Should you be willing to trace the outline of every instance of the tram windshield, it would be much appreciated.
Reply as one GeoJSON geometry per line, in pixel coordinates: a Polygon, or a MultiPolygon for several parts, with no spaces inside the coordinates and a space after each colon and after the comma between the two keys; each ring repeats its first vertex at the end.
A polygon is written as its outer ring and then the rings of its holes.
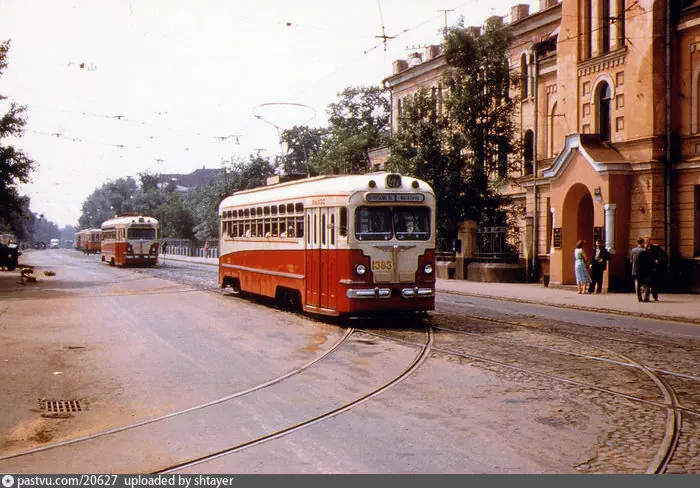
{"type": "Polygon", "coordinates": [[[133,227],[128,229],[127,239],[146,239],[151,240],[155,239],[156,234],[156,230],[153,228],[135,228],[133,227]]]}
{"type": "Polygon", "coordinates": [[[363,241],[382,241],[391,240],[395,235],[397,240],[423,241],[430,239],[430,228],[429,209],[425,207],[402,206],[398,207],[375,207],[363,206],[357,208],[355,214],[355,234],[357,239],[363,241]]]}

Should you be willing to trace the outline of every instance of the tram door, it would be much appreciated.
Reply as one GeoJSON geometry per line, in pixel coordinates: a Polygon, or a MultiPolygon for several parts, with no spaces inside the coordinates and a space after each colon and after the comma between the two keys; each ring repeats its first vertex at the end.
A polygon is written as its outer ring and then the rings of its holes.
{"type": "Polygon", "coordinates": [[[309,306],[330,309],[335,309],[337,300],[334,285],[336,273],[336,258],[333,250],[336,246],[336,223],[335,208],[309,208],[306,212],[306,225],[307,229],[306,238],[306,304],[309,306]]]}

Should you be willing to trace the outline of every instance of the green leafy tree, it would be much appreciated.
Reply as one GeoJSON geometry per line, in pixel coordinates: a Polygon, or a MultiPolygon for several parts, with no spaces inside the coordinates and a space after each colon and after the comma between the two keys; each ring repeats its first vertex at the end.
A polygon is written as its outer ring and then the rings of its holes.
{"type": "Polygon", "coordinates": [[[508,97],[509,79],[507,56],[510,37],[508,30],[495,19],[489,19],[480,35],[460,25],[447,31],[445,41],[445,56],[448,67],[443,78],[445,97],[441,105],[436,93],[419,90],[414,96],[405,98],[397,133],[392,138],[390,145],[392,154],[388,163],[388,169],[407,173],[426,180],[433,186],[437,196],[438,244],[440,249],[449,249],[457,235],[459,222],[464,219],[474,220],[483,225],[501,225],[505,223],[509,201],[498,192],[510,169],[515,167],[514,155],[518,149],[514,119],[515,101],[508,97]]]}
{"type": "Polygon", "coordinates": [[[136,210],[135,199],[138,190],[138,186],[135,179],[131,177],[127,177],[110,181],[104,184],[87,197],[82,206],[82,213],[79,219],[79,224],[80,228],[99,228],[103,222],[117,215],[128,213],[134,213],[136,210]]]}
{"type": "Polygon", "coordinates": [[[334,172],[356,174],[366,172],[370,169],[369,151],[374,148],[384,146],[388,140],[389,130],[390,102],[385,92],[378,85],[369,87],[347,87],[340,93],[338,102],[329,104],[328,109],[329,123],[328,134],[319,150],[311,159],[311,163],[319,173],[327,174],[334,172]]]}
{"type": "Polygon", "coordinates": [[[319,151],[327,137],[327,129],[321,128],[311,128],[307,126],[294,126],[293,128],[282,132],[281,137],[281,142],[287,146],[287,153],[281,157],[279,163],[282,169],[283,174],[292,175],[302,175],[315,174],[315,170],[308,164],[309,160],[319,151]]]}
{"type": "MultiPolygon", "coordinates": [[[[15,229],[14,225],[21,224],[23,218],[28,218],[25,212],[26,203],[20,195],[17,188],[18,184],[29,182],[31,173],[35,168],[35,162],[18,149],[5,141],[8,137],[17,138],[22,136],[26,121],[25,115],[26,107],[18,105],[13,101],[8,104],[8,109],[6,113],[0,113],[0,226],[12,227],[16,234],[25,232],[19,227],[15,229]]],[[[7,66],[7,56],[10,46],[10,40],[0,43],[0,77],[7,66]]],[[[7,97],[0,95],[0,102],[6,101],[7,97]]]]}
{"type": "Polygon", "coordinates": [[[265,157],[251,155],[248,161],[240,160],[233,162],[225,172],[206,187],[190,196],[190,205],[195,209],[194,218],[197,223],[194,229],[195,237],[200,240],[216,238],[218,234],[218,209],[222,200],[236,191],[255,188],[265,185],[266,179],[276,173],[278,166],[265,157]]]}

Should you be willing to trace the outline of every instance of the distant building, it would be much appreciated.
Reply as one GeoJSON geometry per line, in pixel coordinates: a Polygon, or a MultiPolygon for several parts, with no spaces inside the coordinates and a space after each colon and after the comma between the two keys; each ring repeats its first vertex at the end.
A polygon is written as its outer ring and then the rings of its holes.
{"type": "MultiPolygon", "coordinates": [[[[540,11],[530,14],[528,5],[514,5],[508,19],[514,38],[510,48],[511,78],[520,81],[510,92],[521,100],[517,118],[523,143],[522,165],[511,186],[504,190],[524,206],[526,217],[520,222],[522,251],[528,261],[535,261],[553,284],[575,284],[573,249],[577,240],[587,240],[587,254],[591,254],[594,239],[601,238],[613,255],[604,285],[611,289],[621,289],[629,284],[629,252],[640,236],[650,235],[670,253],[676,274],[673,284],[680,288],[700,291],[700,0],[663,0],[640,2],[629,0],[540,0],[540,11]],[[667,2],[671,2],[670,17],[666,15],[667,2]]],[[[441,104],[444,55],[435,46],[394,63],[392,75],[383,81],[392,94],[392,127],[395,131],[402,111],[402,100],[421,87],[431,89],[441,104]]]]}
{"type": "Polygon", "coordinates": [[[223,173],[223,168],[207,168],[203,167],[188,174],[165,174],[159,175],[159,187],[165,187],[172,183],[176,185],[177,190],[181,191],[185,191],[196,188],[202,188],[206,186],[218,176],[223,173]]]}

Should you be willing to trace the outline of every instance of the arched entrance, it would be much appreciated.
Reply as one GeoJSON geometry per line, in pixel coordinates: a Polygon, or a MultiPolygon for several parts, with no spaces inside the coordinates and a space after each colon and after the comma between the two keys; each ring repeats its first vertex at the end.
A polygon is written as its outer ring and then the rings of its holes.
{"type": "Polygon", "coordinates": [[[578,239],[587,241],[584,248],[589,260],[593,249],[594,217],[593,199],[585,184],[577,183],[570,188],[564,200],[562,220],[562,284],[575,284],[574,261],[574,250],[578,239]]]}

